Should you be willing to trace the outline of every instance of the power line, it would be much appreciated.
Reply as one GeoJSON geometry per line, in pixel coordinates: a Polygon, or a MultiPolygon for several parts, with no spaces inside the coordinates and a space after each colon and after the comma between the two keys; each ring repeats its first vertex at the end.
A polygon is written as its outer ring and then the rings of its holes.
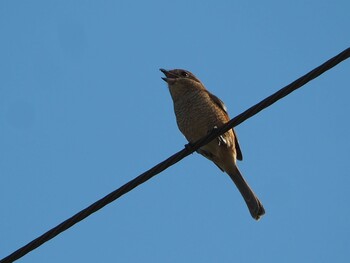
{"type": "Polygon", "coordinates": [[[189,144],[183,149],[170,157],[122,186],[71,217],[14,252],[1,260],[0,263],[12,262],[22,257],[56,236],[92,214],[120,197],[163,171],[172,165],[178,162],[198,149],[235,126],[236,126],[274,103],[322,74],[336,65],[350,57],[350,47],[341,52],[318,67],[278,91],[237,116],[221,127],[215,129],[209,134],[191,145],[189,144]]]}

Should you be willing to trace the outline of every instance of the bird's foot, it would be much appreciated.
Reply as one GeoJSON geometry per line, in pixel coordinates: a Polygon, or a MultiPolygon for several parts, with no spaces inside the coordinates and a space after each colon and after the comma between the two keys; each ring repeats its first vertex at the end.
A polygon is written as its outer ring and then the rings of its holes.
{"type": "Polygon", "coordinates": [[[188,151],[192,151],[192,154],[194,152],[193,149],[193,143],[189,142],[189,143],[184,145],[184,146],[188,151]]]}

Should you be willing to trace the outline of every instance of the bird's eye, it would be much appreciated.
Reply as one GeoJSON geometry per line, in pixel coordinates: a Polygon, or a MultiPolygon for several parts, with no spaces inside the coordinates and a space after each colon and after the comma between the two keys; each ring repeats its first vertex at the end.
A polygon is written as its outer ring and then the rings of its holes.
{"type": "Polygon", "coordinates": [[[182,71],[181,75],[184,77],[189,77],[189,76],[188,72],[184,71],[182,71]]]}

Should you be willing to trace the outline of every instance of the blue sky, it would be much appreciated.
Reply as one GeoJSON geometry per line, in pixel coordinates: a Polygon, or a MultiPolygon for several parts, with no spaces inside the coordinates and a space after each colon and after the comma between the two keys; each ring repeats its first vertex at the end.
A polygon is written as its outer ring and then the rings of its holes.
{"type": "MultiPolygon", "coordinates": [[[[233,117],[320,64],[350,46],[350,1],[344,1],[135,1],[0,1],[0,204],[0,259],[182,148],[186,141],[177,128],[171,99],[159,68],[186,68],[198,76],[210,91],[222,99],[233,117]]],[[[346,61],[236,128],[244,157],[239,167],[265,206],[266,214],[258,223],[251,218],[243,200],[230,179],[207,160],[195,153],[24,257],[18,262],[257,262],[347,262],[350,249],[349,163],[350,141],[349,110],[350,62],[346,61]]]]}

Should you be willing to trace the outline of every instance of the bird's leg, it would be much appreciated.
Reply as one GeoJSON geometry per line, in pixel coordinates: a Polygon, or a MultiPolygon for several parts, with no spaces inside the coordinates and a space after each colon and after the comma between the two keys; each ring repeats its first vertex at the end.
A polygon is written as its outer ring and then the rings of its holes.
{"type": "Polygon", "coordinates": [[[190,151],[193,151],[193,143],[189,142],[189,143],[184,145],[185,148],[190,151]]]}

